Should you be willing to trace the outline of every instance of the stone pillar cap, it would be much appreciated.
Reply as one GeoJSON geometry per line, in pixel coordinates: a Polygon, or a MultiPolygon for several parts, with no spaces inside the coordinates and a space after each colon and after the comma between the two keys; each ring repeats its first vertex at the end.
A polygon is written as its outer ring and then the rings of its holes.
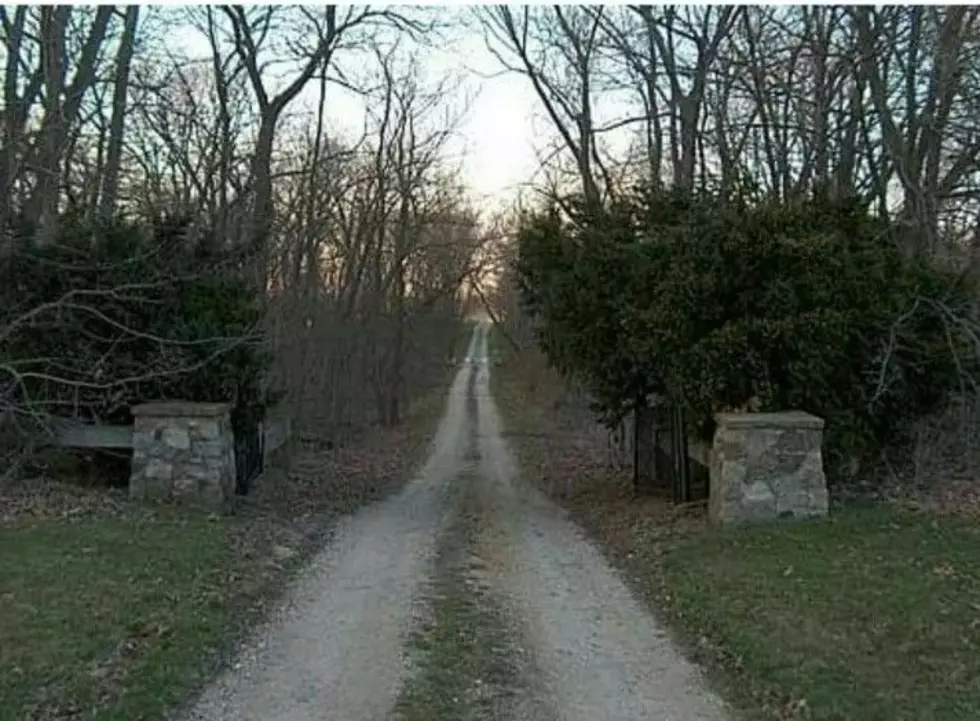
{"type": "Polygon", "coordinates": [[[206,403],[182,401],[158,401],[137,405],[131,408],[132,415],[139,417],[216,417],[228,414],[233,406],[229,403],[206,403]]]}
{"type": "Polygon", "coordinates": [[[756,428],[760,427],[779,428],[823,429],[825,422],[823,418],[801,411],[788,411],[784,412],[762,413],[715,413],[715,419],[719,426],[731,428],[756,428]]]}

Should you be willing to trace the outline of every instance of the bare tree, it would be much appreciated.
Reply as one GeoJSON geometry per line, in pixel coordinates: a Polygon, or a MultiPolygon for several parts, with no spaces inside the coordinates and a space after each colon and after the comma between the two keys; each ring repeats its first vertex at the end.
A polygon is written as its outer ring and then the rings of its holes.
{"type": "Polygon", "coordinates": [[[853,16],[857,34],[860,61],[857,70],[867,83],[872,104],[880,126],[881,138],[902,189],[904,215],[916,228],[912,251],[921,254],[935,253],[941,206],[969,173],[976,171],[980,142],[976,137],[956,138],[952,133],[962,121],[973,123],[960,114],[957,99],[978,91],[966,87],[968,51],[975,56],[980,14],[975,8],[955,6],[947,8],[854,8],[853,16]]]}
{"type": "Polygon", "coordinates": [[[293,9],[276,6],[257,7],[229,6],[222,8],[230,23],[234,39],[234,49],[247,75],[259,111],[259,127],[253,156],[250,183],[252,201],[250,227],[247,235],[250,244],[258,254],[258,271],[262,279],[268,263],[267,239],[273,223],[275,209],[272,200],[271,166],[276,127],[283,112],[321,68],[329,66],[336,51],[346,36],[376,19],[407,25],[402,17],[388,11],[379,11],[369,8],[350,8],[339,15],[337,5],[326,5],[320,13],[304,8],[295,8],[301,21],[296,29],[299,37],[312,39],[312,46],[301,41],[287,45],[302,58],[300,70],[278,94],[271,95],[263,78],[261,53],[277,22],[285,12],[291,14],[293,9]]]}
{"type": "Polygon", "coordinates": [[[115,11],[114,6],[105,5],[98,8],[87,33],[70,81],[66,80],[68,74],[66,43],[66,34],[72,10],[69,6],[45,6],[40,8],[41,63],[44,93],[44,111],[40,129],[38,146],[31,164],[36,178],[35,184],[27,203],[27,216],[38,225],[37,242],[42,245],[50,242],[57,232],[61,171],[67,141],[71,138],[84,97],[95,81],[99,52],[105,39],[111,18],[115,11]]]}
{"type": "Polygon", "coordinates": [[[508,70],[520,73],[527,77],[559,136],[563,147],[573,158],[584,197],[588,203],[599,203],[601,195],[599,177],[603,177],[609,188],[608,172],[601,162],[596,142],[597,134],[594,111],[594,87],[595,69],[598,53],[598,39],[604,12],[602,8],[572,7],[535,8],[524,6],[516,11],[509,6],[499,5],[478,11],[488,36],[488,47],[508,70]]]}
{"type": "MultiPolygon", "coordinates": [[[[28,6],[18,6],[14,11],[13,19],[9,17],[6,6],[0,6],[0,21],[3,27],[6,64],[4,71],[3,142],[0,146],[0,198],[12,199],[16,183],[22,174],[22,161],[26,144],[25,133],[29,112],[42,90],[43,78],[40,64],[36,64],[26,77],[22,77],[22,69],[31,67],[30,48],[26,41],[28,6]]],[[[0,203],[0,221],[5,227],[9,220],[12,203],[0,203]]]]}
{"type": "Polygon", "coordinates": [[[124,26],[117,56],[113,85],[112,112],[105,165],[101,180],[102,184],[101,196],[99,202],[99,214],[104,217],[110,217],[115,213],[118,196],[118,189],[122,158],[125,114],[127,109],[127,95],[129,88],[130,72],[134,51],[137,25],[139,16],[139,5],[127,6],[125,11],[124,26]]]}

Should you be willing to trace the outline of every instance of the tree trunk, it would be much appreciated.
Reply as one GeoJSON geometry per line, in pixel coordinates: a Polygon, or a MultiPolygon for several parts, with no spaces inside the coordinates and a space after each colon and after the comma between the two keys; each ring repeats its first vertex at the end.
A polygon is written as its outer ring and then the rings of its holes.
{"type": "Polygon", "coordinates": [[[40,9],[41,51],[41,64],[44,80],[45,97],[44,114],[34,166],[36,181],[27,209],[28,219],[34,223],[36,228],[35,242],[41,248],[53,242],[57,232],[57,219],[62,137],[67,135],[64,119],[62,100],[65,71],[65,34],[71,7],[44,6],[40,9]]]}
{"type": "Polygon", "coordinates": [[[28,204],[28,217],[37,224],[36,243],[43,246],[53,241],[57,234],[61,171],[66,141],[70,138],[85,95],[95,82],[100,51],[111,18],[115,11],[114,5],[99,6],[84,43],[76,71],[70,84],[66,87],[66,35],[71,6],[41,6],[41,60],[45,93],[45,105],[36,165],[37,182],[28,204]]]}
{"type": "Polygon", "coordinates": [[[216,236],[219,241],[232,246],[238,239],[230,238],[229,207],[228,189],[230,181],[233,145],[229,107],[228,80],[225,73],[221,56],[220,45],[215,30],[215,25],[212,7],[207,7],[207,32],[211,49],[211,63],[218,105],[218,126],[220,130],[220,148],[217,213],[214,219],[216,236]]]}
{"type": "MultiPolygon", "coordinates": [[[[21,45],[23,41],[27,7],[22,5],[16,8],[13,20],[5,38],[6,66],[4,74],[3,121],[3,134],[0,146],[0,198],[5,199],[0,205],[0,234],[4,234],[9,221],[12,209],[11,194],[13,187],[18,150],[23,140],[23,115],[22,102],[29,102],[29,98],[21,99],[18,91],[21,54],[21,45]]],[[[0,15],[6,19],[6,10],[0,7],[0,15]]]]}
{"type": "Polygon", "coordinates": [[[654,409],[644,400],[639,400],[634,410],[633,437],[633,452],[634,456],[633,471],[634,493],[638,495],[653,489],[663,480],[656,477],[656,449],[655,445],[656,415],[654,409]]]}
{"type": "Polygon", "coordinates": [[[268,267],[270,252],[268,245],[269,238],[273,225],[274,207],[272,195],[271,167],[275,127],[278,117],[269,111],[262,116],[252,164],[252,210],[249,232],[247,236],[248,250],[253,265],[257,287],[264,293],[267,285],[268,267]]]}
{"type": "Polygon", "coordinates": [[[386,425],[397,426],[401,420],[401,400],[404,393],[405,381],[405,293],[406,289],[405,274],[405,262],[408,244],[410,189],[403,189],[399,215],[399,222],[394,251],[394,297],[393,301],[394,331],[393,345],[388,373],[386,425]]]}
{"type": "Polygon", "coordinates": [[[131,63],[134,50],[136,30],[140,6],[132,5],[126,8],[123,33],[121,38],[114,83],[111,120],[105,169],[103,179],[103,188],[99,208],[99,217],[108,218],[115,214],[118,196],[118,190],[124,131],[124,121],[131,63]]]}

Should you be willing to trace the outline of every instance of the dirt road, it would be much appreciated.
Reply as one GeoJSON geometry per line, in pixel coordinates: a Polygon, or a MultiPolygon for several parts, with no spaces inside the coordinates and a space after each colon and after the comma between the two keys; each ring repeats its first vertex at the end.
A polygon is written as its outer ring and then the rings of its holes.
{"type": "Polygon", "coordinates": [[[665,634],[639,605],[598,552],[555,506],[520,481],[503,438],[496,407],[489,393],[488,332],[483,325],[474,332],[465,363],[455,378],[428,463],[403,492],[347,520],[290,591],[288,604],[258,635],[235,666],[207,690],[189,714],[188,721],[370,721],[383,719],[444,718],[587,721],[722,721],[729,716],[722,703],[704,688],[695,669],[675,651],[665,634]]]}

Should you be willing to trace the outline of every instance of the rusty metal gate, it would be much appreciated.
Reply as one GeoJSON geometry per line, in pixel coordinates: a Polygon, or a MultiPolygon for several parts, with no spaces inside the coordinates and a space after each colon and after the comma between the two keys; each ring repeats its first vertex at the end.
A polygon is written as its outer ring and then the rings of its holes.
{"type": "Polygon", "coordinates": [[[653,406],[653,420],[654,475],[657,480],[657,486],[666,491],[675,503],[687,503],[707,498],[709,469],[692,458],[690,452],[686,419],[683,409],[679,406],[661,398],[653,406]]]}
{"type": "Polygon", "coordinates": [[[264,466],[263,429],[263,412],[258,406],[238,406],[232,412],[232,425],[233,429],[236,478],[236,494],[246,495],[255,479],[262,471],[264,466]]]}

